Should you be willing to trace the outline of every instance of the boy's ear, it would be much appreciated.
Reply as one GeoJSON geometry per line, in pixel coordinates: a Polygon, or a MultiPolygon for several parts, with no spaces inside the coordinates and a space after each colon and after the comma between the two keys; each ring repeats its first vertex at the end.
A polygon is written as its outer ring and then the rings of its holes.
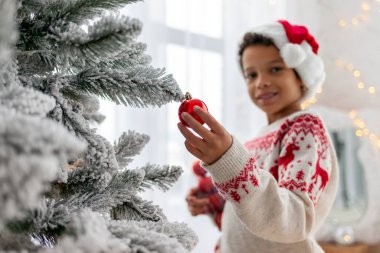
{"type": "Polygon", "coordinates": [[[306,92],[307,90],[307,88],[302,82],[301,84],[301,91],[303,96],[306,92]]]}

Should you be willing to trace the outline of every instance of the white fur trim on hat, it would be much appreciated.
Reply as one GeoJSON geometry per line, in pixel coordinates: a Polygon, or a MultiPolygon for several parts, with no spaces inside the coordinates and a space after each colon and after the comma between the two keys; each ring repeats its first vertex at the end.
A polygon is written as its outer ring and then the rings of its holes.
{"type": "Polygon", "coordinates": [[[257,27],[250,31],[271,38],[276,46],[280,50],[280,54],[283,59],[286,66],[296,70],[306,88],[307,88],[303,99],[309,99],[313,97],[322,85],[326,77],[323,60],[318,55],[313,52],[311,47],[305,40],[300,44],[290,43],[286,34],[286,32],[282,24],[278,22],[275,22],[257,27]]]}
{"type": "Polygon", "coordinates": [[[280,54],[284,61],[287,67],[292,68],[294,68],[300,65],[306,58],[306,54],[304,50],[301,46],[297,44],[287,43],[280,50],[280,54]]]}

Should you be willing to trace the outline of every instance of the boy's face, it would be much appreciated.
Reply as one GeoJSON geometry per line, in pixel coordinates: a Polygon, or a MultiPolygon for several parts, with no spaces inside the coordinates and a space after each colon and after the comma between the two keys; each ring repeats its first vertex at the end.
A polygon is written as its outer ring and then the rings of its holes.
{"type": "Polygon", "coordinates": [[[253,45],[246,48],[243,53],[242,58],[243,73],[247,84],[248,92],[253,102],[262,110],[266,113],[270,121],[286,116],[301,109],[302,86],[302,82],[297,76],[293,69],[287,68],[279,53],[279,50],[274,46],[253,45]]]}

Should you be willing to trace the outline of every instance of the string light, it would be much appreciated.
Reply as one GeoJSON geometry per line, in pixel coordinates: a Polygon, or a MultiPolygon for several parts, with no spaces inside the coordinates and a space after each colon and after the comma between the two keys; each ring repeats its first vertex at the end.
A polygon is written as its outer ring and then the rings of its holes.
{"type": "MultiPolygon", "coordinates": [[[[366,123],[360,118],[357,115],[356,111],[352,110],[354,111],[349,112],[349,116],[351,119],[353,123],[356,128],[355,135],[360,138],[364,137],[368,137],[371,142],[377,147],[380,148],[380,137],[373,133],[366,127],[366,123]]],[[[358,80],[357,87],[358,89],[363,90],[365,87],[365,83],[360,79],[361,77],[361,72],[357,69],[354,68],[353,64],[349,64],[345,63],[342,59],[336,59],[335,62],[336,66],[344,69],[350,72],[351,72],[352,76],[358,80]]],[[[372,95],[376,93],[376,89],[373,85],[368,88],[368,92],[372,95]]]]}
{"type": "Polygon", "coordinates": [[[344,65],[344,61],[340,59],[336,59],[335,62],[335,64],[339,67],[343,67],[344,65]]]}
{"type": "MultiPolygon", "coordinates": [[[[351,18],[346,19],[342,18],[339,19],[338,24],[341,28],[347,28],[351,26],[356,27],[360,25],[362,23],[368,21],[369,18],[368,15],[369,12],[372,8],[371,4],[366,1],[362,1],[362,2],[360,5],[361,8],[359,14],[351,18]]],[[[380,0],[376,0],[376,2],[380,3],[380,0]]],[[[377,11],[380,12],[380,9],[377,11]]]]}
{"type": "Polygon", "coordinates": [[[352,64],[347,64],[346,67],[347,70],[352,72],[354,68],[352,64]]]}
{"type": "Polygon", "coordinates": [[[344,235],[343,239],[347,242],[352,240],[352,237],[349,235],[344,235]]]}
{"type": "Polygon", "coordinates": [[[353,72],[354,77],[359,78],[360,76],[360,71],[356,70],[353,72]]]}
{"type": "Polygon", "coordinates": [[[358,117],[357,113],[354,110],[349,112],[349,116],[351,119],[355,127],[357,128],[355,132],[355,135],[360,138],[365,137],[369,138],[369,139],[376,147],[380,148],[380,137],[375,134],[368,129],[365,123],[362,119],[358,117]]]}
{"type": "MultiPolygon", "coordinates": [[[[367,136],[371,142],[380,149],[380,137],[370,131],[366,126],[365,122],[357,116],[355,111],[350,111],[349,115],[357,129],[355,132],[356,136],[361,137],[367,136]]],[[[339,27],[346,28],[350,26],[357,26],[362,23],[369,20],[368,13],[371,9],[371,5],[367,2],[363,1],[361,5],[362,12],[358,15],[347,20],[342,18],[338,20],[339,27]]],[[[357,69],[354,68],[353,64],[348,64],[340,59],[336,59],[335,62],[336,66],[341,67],[352,73],[353,77],[357,79],[357,88],[363,91],[366,85],[361,79],[361,72],[357,69]]],[[[316,96],[306,101],[302,104],[302,108],[304,109],[317,102],[316,96]]],[[[376,93],[376,89],[373,85],[367,88],[368,93],[372,95],[376,93]]],[[[350,235],[346,235],[348,236],[344,236],[344,240],[350,241],[352,239],[350,235]]],[[[380,0],[376,0],[377,3],[380,3],[380,0]]],[[[380,7],[378,11],[380,14],[380,7]]],[[[318,93],[322,92],[322,90],[319,92],[318,93]]]]}
{"type": "MultiPolygon", "coordinates": [[[[339,25],[342,27],[346,27],[347,26],[347,22],[344,20],[342,19],[339,21],[339,25]]],[[[380,10],[379,11],[380,13],[380,10]]]]}
{"type": "MultiPolygon", "coordinates": [[[[365,87],[366,89],[366,85],[365,83],[361,78],[362,76],[361,71],[360,71],[353,66],[353,64],[348,64],[344,62],[344,61],[340,59],[336,59],[335,62],[336,66],[344,69],[350,72],[353,76],[353,77],[357,79],[357,88],[360,90],[364,90],[365,87]]],[[[377,94],[376,93],[377,91],[375,87],[373,86],[369,86],[367,89],[368,93],[371,95],[377,94]]]]}
{"type": "Polygon", "coordinates": [[[301,108],[304,109],[305,109],[312,105],[317,103],[318,101],[316,96],[323,93],[323,90],[321,86],[320,89],[319,87],[316,93],[318,94],[312,97],[312,98],[305,101],[301,104],[301,108]]]}
{"type": "Polygon", "coordinates": [[[351,21],[353,25],[358,25],[359,23],[359,22],[358,18],[352,18],[352,21],[351,21]]]}
{"type": "Polygon", "coordinates": [[[312,97],[312,98],[305,101],[301,104],[301,108],[304,109],[305,109],[312,105],[317,103],[318,102],[317,98],[317,94],[318,95],[323,93],[323,90],[321,86],[317,91],[315,96],[312,97]]]}
{"type": "MultiPolygon", "coordinates": [[[[317,103],[318,100],[317,99],[315,95],[313,98],[312,96],[312,98],[305,101],[301,104],[301,108],[304,109],[305,109],[312,105],[317,103]]],[[[321,92],[322,94],[322,89],[320,92],[316,92],[320,94],[321,92]]]]}
{"type": "Polygon", "coordinates": [[[363,2],[361,6],[364,11],[369,11],[371,7],[368,3],[364,2],[363,2]]]}

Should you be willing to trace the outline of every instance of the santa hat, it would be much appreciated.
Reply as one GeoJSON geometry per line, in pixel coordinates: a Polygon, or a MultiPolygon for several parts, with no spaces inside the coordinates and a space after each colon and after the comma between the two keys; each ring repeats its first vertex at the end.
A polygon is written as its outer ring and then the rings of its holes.
{"type": "Polygon", "coordinates": [[[319,46],[314,37],[309,32],[307,28],[303,26],[293,25],[284,20],[277,20],[279,21],[256,27],[250,31],[272,39],[277,48],[280,50],[280,54],[284,61],[286,66],[290,68],[294,68],[297,72],[306,88],[304,99],[312,98],[321,86],[324,81],[326,76],[322,59],[317,54],[319,46]]]}

